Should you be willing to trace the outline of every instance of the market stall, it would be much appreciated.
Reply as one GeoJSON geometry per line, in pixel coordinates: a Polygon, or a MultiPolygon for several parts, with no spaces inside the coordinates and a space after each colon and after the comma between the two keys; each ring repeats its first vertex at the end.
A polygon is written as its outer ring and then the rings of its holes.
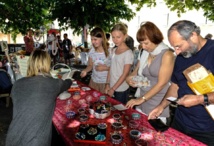
{"type": "Polygon", "coordinates": [[[100,93],[79,82],[69,89],[70,92],[59,97],[56,102],[56,106],[53,118],[53,122],[57,130],[64,140],[66,145],[70,146],[109,145],[131,146],[138,145],[135,143],[141,143],[141,145],[156,146],[164,145],[171,146],[203,146],[206,145],[172,128],[168,128],[168,130],[161,132],[156,131],[149,123],[146,115],[140,113],[135,110],[131,109],[127,109],[117,101],[111,98],[106,95],[100,93]],[[100,107],[104,112],[99,112],[100,107]]]}

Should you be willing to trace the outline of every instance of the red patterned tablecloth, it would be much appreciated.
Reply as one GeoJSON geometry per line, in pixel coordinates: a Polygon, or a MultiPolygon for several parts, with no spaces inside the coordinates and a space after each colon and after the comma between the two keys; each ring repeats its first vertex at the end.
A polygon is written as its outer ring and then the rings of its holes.
{"type": "MultiPolygon", "coordinates": [[[[140,114],[141,116],[140,120],[138,120],[139,124],[138,130],[142,132],[142,137],[148,135],[153,137],[152,140],[148,141],[148,146],[161,146],[159,145],[166,146],[204,146],[206,145],[170,127],[167,131],[160,133],[156,132],[147,121],[147,116],[136,111],[132,109],[128,109],[124,111],[119,111],[117,110],[111,111],[111,115],[104,119],[97,119],[86,111],[89,118],[85,123],[93,125],[97,125],[99,123],[106,123],[107,127],[105,145],[109,146],[113,145],[110,139],[111,134],[116,130],[112,128],[111,123],[115,120],[111,117],[115,113],[119,113],[122,117],[122,124],[126,127],[116,131],[121,131],[123,137],[123,141],[117,146],[131,146],[135,146],[135,140],[129,137],[129,133],[131,129],[128,124],[128,123],[131,118],[132,113],[136,112],[140,114]],[[129,121],[127,118],[124,117],[129,117],[129,121]]],[[[75,134],[78,130],[79,124],[81,124],[77,115],[74,119],[68,119],[65,114],[68,107],[67,105],[69,100],[71,108],[77,112],[78,108],[81,106],[82,102],[86,101],[86,98],[90,95],[92,96],[92,100],[97,100],[102,94],[92,89],[87,91],[80,90],[81,99],[75,101],[72,97],[74,93],[71,92],[71,97],[65,100],[57,99],[53,118],[53,122],[57,130],[65,141],[66,145],[71,146],[80,146],[84,145],[85,146],[89,145],[93,146],[97,144],[83,143],[79,143],[75,142],[75,134]]],[[[105,96],[107,97],[107,101],[114,105],[121,104],[112,98],[105,96]]],[[[78,82],[80,89],[87,86],[78,82]]]]}

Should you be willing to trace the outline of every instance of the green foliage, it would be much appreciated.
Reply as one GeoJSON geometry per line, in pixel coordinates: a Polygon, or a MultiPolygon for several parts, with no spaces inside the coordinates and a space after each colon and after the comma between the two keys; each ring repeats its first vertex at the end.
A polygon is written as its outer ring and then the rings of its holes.
{"type": "Polygon", "coordinates": [[[49,21],[49,13],[50,3],[46,1],[42,0],[33,0],[35,1],[29,0],[2,0],[0,3],[0,14],[1,12],[0,21],[0,31],[6,34],[11,33],[13,37],[14,40],[16,36],[19,33],[25,34],[27,29],[31,28],[36,29],[37,29],[41,26],[47,24],[49,21]]]}
{"type": "Polygon", "coordinates": [[[167,3],[165,4],[171,9],[169,10],[176,11],[179,17],[181,13],[184,13],[190,10],[194,10],[193,9],[197,10],[202,9],[204,13],[204,16],[209,19],[209,20],[214,21],[214,1],[210,0],[163,0],[167,3]]]}
{"type": "Polygon", "coordinates": [[[149,7],[155,7],[156,5],[156,0],[135,0],[136,5],[137,3],[137,8],[136,8],[138,12],[144,5],[147,5],[149,7]]]}
{"type": "Polygon", "coordinates": [[[204,10],[204,16],[206,16],[209,20],[214,21],[214,1],[210,0],[204,0],[204,1],[200,3],[202,4],[200,4],[202,9],[204,10]]]}
{"type": "MultiPolygon", "coordinates": [[[[41,26],[47,26],[55,20],[58,20],[60,25],[62,29],[67,29],[69,28],[74,29],[74,33],[80,34],[84,25],[88,24],[91,28],[95,26],[99,26],[108,32],[111,26],[122,19],[128,20],[132,19],[135,15],[125,2],[124,0],[121,1],[115,0],[58,0],[2,0],[0,3],[0,14],[1,12],[0,21],[0,31],[6,34],[11,33],[15,42],[16,35],[19,33],[25,34],[28,28],[37,29],[41,26]]],[[[133,3],[137,0],[129,0],[133,3]]]]}
{"type": "MultiPolygon", "coordinates": [[[[212,0],[164,0],[164,1],[169,9],[172,11],[176,11],[178,16],[179,16],[183,13],[188,12],[190,10],[197,10],[202,9],[204,13],[204,16],[208,18],[209,20],[214,21],[214,1],[212,0]]],[[[135,0],[135,4],[136,3],[138,4],[137,9],[138,10],[140,10],[141,9],[143,5],[148,5],[146,6],[152,7],[156,5],[156,0],[135,0]]]]}
{"type": "Polygon", "coordinates": [[[188,11],[188,10],[192,10],[194,9],[199,10],[200,6],[198,1],[196,0],[163,0],[165,1],[167,6],[169,7],[171,11],[176,11],[179,17],[181,13],[184,13],[188,11]]]}
{"type": "MultiPolygon", "coordinates": [[[[58,20],[59,24],[62,29],[66,29],[70,28],[74,30],[74,33],[79,34],[82,32],[83,27],[87,24],[89,25],[89,30],[95,26],[99,26],[108,32],[114,24],[122,20],[130,20],[136,15],[129,7],[127,2],[137,5],[136,10],[139,10],[145,5],[152,7],[156,6],[156,0],[120,0],[122,1],[114,0],[1,0],[0,5],[0,31],[6,34],[10,32],[15,40],[17,34],[20,33],[24,34],[28,28],[39,29],[40,26],[47,26],[55,20],[58,20]]],[[[214,19],[214,0],[164,0],[169,9],[177,12],[178,16],[182,13],[195,9],[197,10],[202,9],[204,12],[204,16],[213,21],[214,19]]]]}
{"type": "Polygon", "coordinates": [[[102,28],[106,31],[109,31],[112,26],[114,24],[122,19],[129,20],[135,16],[135,14],[128,6],[124,1],[112,0],[66,0],[62,1],[60,0],[56,0],[55,5],[51,10],[52,14],[52,19],[57,19],[62,29],[65,29],[70,28],[74,29],[74,33],[80,34],[82,32],[83,28],[86,24],[88,24],[90,29],[95,26],[98,26],[102,28]]]}

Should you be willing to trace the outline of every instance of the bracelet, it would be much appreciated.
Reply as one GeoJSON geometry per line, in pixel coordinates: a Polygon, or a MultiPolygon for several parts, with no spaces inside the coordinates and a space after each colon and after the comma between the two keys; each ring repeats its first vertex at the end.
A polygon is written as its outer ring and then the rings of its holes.
{"type": "Polygon", "coordinates": [[[204,105],[207,106],[209,105],[209,103],[207,94],[204,94],[204,105]]]}
{"type": "Polygon", "coordinates": [[[106,85],[110,85],[110,83],[108,82],[106,83],[104,84],[106,85]]]}
{"type": "Polygon", "coordinates": [[[147,101],[146,97],[144,96],[141,98],[145,101],[147,101]]]}

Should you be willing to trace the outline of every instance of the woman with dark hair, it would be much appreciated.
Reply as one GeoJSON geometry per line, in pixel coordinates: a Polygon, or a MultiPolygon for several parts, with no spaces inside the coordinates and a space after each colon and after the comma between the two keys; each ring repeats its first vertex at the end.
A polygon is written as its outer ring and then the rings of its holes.
{"type": "MultiPolygon", "coordinates": [[[[161,32],[157,26],[151,22],[144,22],[140,27],[137,33],[137,41],[141,44],[143,49],[144,49],[143,53],[141,57],[143,57],[129,77],[127,77],[127,81],[130,86],[136,87],[136,81],[133,80],[133,77],[137,75],[139,69],[141,75],[145,82],[142,83],[140,89],[140,97],[136,99],[133,99],[128,102],[126,106],[131,108],[136,105],[138,110],[146,114],[147,114],[160,103],[166,92],[170,84],[170,78],[173,70],[175,57],[172,50],[168,46],[163,43],[163,36],[161,32]]],[[[166,118],[164,117],[169,117],[169,110],[167,107],[161,115],[163,121],[165,122],[166,118]]]]}
{"type": "Polygon", "coordinates": [[[92,69],[92,74],[89,86],[103,93],[104,93],[105,86],[107,75],[109,68],[109,53],[107,43],[108,43],[107,41],[105,32],[101,29],[101,28],[97,27],[93,29],[90,34],[91,36],[91,41],[94,48],[89,53],[88,65],[87,66],[81,73],[81,77],[85,77],[89,71],[90,72],[92,69]]]}
{"type": "Polygon", "coordinates": [[[6,146],[51,146],[52,126],[52,118],[54,111],[56,99],[59,94],[69,88],[72,82],[71,79],[61,80],[63,79],[55,79],[51,77],[50,72],[51,59],[49,54],[45,51],[38,49],[31,53],[31,55],[29,59],[27,73],[27,77],[21,78],[15,82],[12,88],[11,95],[13,103],[13,118],[8,131],[6,141],[6,146]]]}

